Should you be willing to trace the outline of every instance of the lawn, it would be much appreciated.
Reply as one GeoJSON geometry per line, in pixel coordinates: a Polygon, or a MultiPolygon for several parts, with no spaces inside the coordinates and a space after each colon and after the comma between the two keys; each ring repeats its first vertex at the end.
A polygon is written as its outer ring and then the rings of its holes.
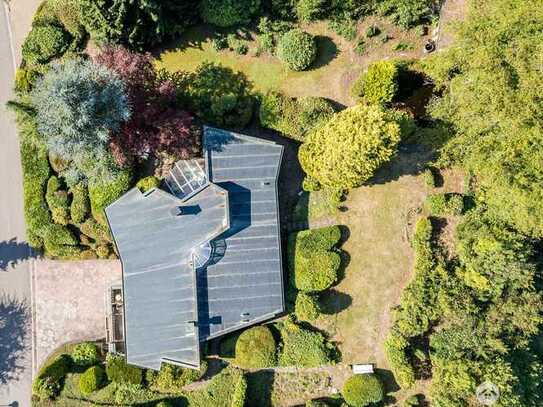
{"type": "Polygon", "coordinates": [[[366,51],[361,55],[357,55],[354,50],[355,41],[350,42],[337,35],[324,22],[314,23],[303,28],[316,36],[319,52],[319,56],[311,69],[303,72],[294,72],[289,70],[274,56],[256,51],[258,47],[254,32],[249,32],[247,42],[249,49],[248,55],[239,55],[232,51],[217,51],[212,48],[211,41],[214,32],[209,26],[199,26],[190,28],[179,41],[171,44],[157,55],[158,65],[170,71],[192,71],[204,61],[218,62],[235,70],[243,72],[253,82],[255,91],[265,92],[271,89],[283,91],[292,96],[319,96],[328,98],[345,105],[350,105],[354,103],[349,93],[350,85],[369,62],[390,57],[420,57],[423,43],[427,37],[421,36],[413,30],[401,30],[382,19],[375,17],[371,17],[358,24],[359,38],[364,41],[366,51]],[[366,38],[364,33],[369,25],[378,25],[382,34],[372,38],[366,38]],[[400,42],[408,45],[409,49],[402,51],[393,50],[400,42]],[[391,39],[383,44],[384,35],[391,39]]]}

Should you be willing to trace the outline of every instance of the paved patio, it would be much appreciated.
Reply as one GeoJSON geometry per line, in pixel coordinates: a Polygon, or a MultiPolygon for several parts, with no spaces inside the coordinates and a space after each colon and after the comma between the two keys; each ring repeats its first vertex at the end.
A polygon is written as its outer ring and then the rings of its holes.
{"type": "Polygon", "coordinates": [[[111,283],[121,281],[121,265],[119,261],[59,261],[39,260],[32,263],[32,296],[34,319],[34,365],[35,373],[50,353],[64,343],[78,341],[102,339],[105,335],[105,296],[107,288],[111,283]]]}

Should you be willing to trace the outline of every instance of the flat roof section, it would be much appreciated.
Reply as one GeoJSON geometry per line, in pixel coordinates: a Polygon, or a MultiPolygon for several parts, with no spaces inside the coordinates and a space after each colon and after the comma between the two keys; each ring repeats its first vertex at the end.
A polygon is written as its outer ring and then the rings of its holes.
{"type": "Polygon", "coordinates": [[[197,368],[200,361],[195,275],[192,263],[193,248],[208,241],[228,228],[228,199],[225,191],[214,185],[210,185],[185,203],[160,189],[154,189],[145,194],[134,188],[105,210],[123,264],[123,290],[124,294],[126,355],[128,363],[158,370],[163,359],[197,368]]]}
{"type": "Polygon", "coordinates": [[[201,340],[213,338],[272,317],[284,311],[283,282],[277,186],[277,180],[281,162],[283,147],[274,143],[213,128],[205,128],[204,137],[205,153],[209,167],[210,181],[228,191],[230,228],[212,242],[216,252],[214,260],[204,269],[197,271],[198,303],[201,340]]]}

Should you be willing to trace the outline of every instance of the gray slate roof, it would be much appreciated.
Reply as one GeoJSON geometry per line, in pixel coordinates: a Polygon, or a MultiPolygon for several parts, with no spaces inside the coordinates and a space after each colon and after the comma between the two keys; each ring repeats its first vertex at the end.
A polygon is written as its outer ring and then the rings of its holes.
{"type": "Polygon", "coordinates": [[[206,128],[204,134],[205,167],[208,183],[201,191],[184,201],[160,189],[154,189],[143,195],[136,187],[108,207],[106,213],[123,266],[126,355],[128,363],[158,370],[163,360],[195,368],[199,367],[200,357],[199,342],[266,320],[284,311],[284,306],[277,189],[277,181],[282,155],[282,147],[273,143],[212,128],[206,128]],[[194,249],[210,240],[214,254],[209,262],[199,269],[193,259],[194,249]],[[176,213],[181,206],[181,214],[176,213]]]}

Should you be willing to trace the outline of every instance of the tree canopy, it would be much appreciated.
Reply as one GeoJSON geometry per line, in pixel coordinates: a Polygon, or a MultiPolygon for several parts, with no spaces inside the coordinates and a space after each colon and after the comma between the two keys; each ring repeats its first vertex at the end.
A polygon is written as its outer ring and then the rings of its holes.
{"type": "Polygon", "coordinates": [[[400,126],[394,114],[374,105],[358,105],[338,113],[328,122],[308,135],[305,143],[300,147],[299,156],[300,162],[305,172],[325,186],[341,189],[350,189],[361,185],[371,177],[379,166],[388,161],[395,154],[397,145],[400,140],[400,126]]]}

